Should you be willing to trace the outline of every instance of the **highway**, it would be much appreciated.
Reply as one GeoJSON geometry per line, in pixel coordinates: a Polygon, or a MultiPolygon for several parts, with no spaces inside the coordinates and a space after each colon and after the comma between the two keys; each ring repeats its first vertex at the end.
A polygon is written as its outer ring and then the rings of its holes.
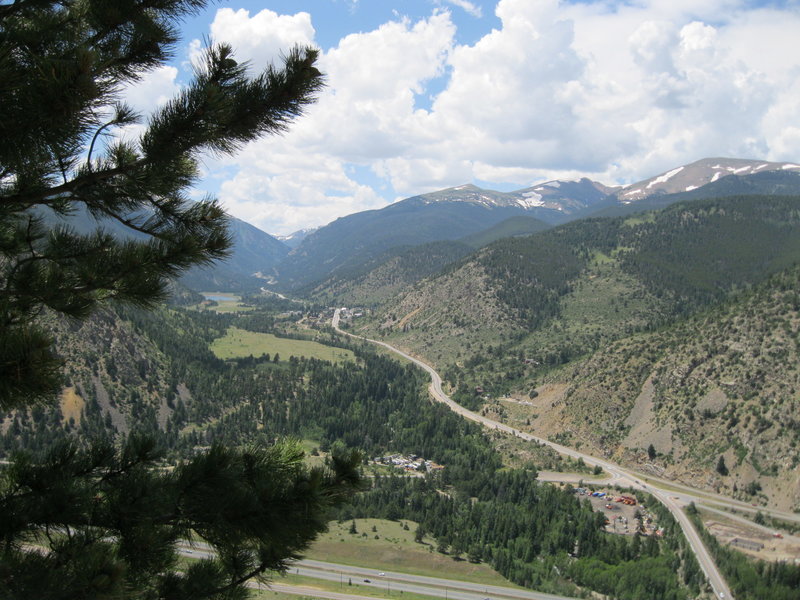
{"type": "MultiPolygon", "coordinates": [[[[307,586],[274,582],[263,584],[253,581],[251,587],[256,587],[322,598],[365,600],[363,595],[346,594],[350,583],[363,587],[370,587],[394,593],[411,593],[454,600],[574,600],[574,598],[549,594],[518,588],[482,584],[389,571],[381,572],[377,570],[334,563],[305,559],[294,562],[288,572],[294,575],[328,581],[339,585],[341,591],[335,592],[311,588],[307,586]]],[[[210,546],[204,543],[191,543],[185,542],[179,546],[179,552],[185,556],[195,558],[206,558],[215,555],[210,546]]]]}
{"type": "MultiPolygon", "coordinates": [[[[599,466],[610,474],[610,480],[606,480],[606,484],[645,490],[661,502],[672,514],[683,530],[684,534],[705,574],[716,597],[728,599],[733,597],[727,583],[717,567],[695,528],[679,504],[679,495],[666,489],[659,488],[657,483],[643,484],[640,475],[621,466],[605,460],[521,431],[468,410],[454,401],[443,391],[441,377],[430,365],[385,342],[354,335],[339,328],[340,310],[336,308],[332,321],[333,328],[339,333],[381,346],[410,361],[426,371],[431,377],[429,392],[434,399],[445,404],[452,410],[465,418],[478,423],[489,429],[502,431],[526,440],[549,446],[561,454],[575,459],[579,459],[592,466],[599,466]]],[[[680,495],[685,499],[698,502],[703,499],[701,495],[693,496],[686,491],[680,495]]],[[[680,486],[685,489],[692,489],[685,486],[680,486]]]]}
{"type": "Polygon", "coordinates": [[[376,570],[311,560],[300,560],[291,571],[304,576],[323,578],[346,585],[349,578],[355,583],[379,588],[390,591],[401,591],[445,598],[458,598],[462,600],[482,600],[486,598],[494,599],[498,598],[517,600],[574,600],[567,597],[508,587],[488,585],[388,571],[380,573],[376,570]]]}

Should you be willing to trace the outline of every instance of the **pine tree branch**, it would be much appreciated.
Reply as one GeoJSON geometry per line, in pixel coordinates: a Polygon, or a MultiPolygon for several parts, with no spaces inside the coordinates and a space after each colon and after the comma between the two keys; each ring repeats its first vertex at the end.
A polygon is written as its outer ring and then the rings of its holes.
{"type": "Polygon", "coordinates": [[[25,239],[28,246],[29,256],[13,262],[13,258],[8,260],[13,263],[9,273],[4,277],[7,287],[0,290],[0,294],[10,297],[15,296],[16,288],[10,285],[21,267],[26,264],[34,260],[39,260],[40,258],[33,246],[33,240],[32,229],[34,221],[33,217],[29,217],[27,226],[25,239]]]}
{"type": "Polygon", "coordinates": [[[106,123],[97,129],[93,137],[91,142],[87,153],[86,164],[87,170],[92,173],[92,168],[91,163],[92,155],[95,144],[99,137],[106,128],[116,124],[116,120],[113,120],[106,123]]]}
{"type": "Polygon", "coordinates": [[[203,598],[212,597],[216,595],[221,594],[241,586],[251,579],[263,574],[268,569],[268,565],[262,561],[258,566],[250,572],[235,579],[226,585],[209,591],[196,597],[199,598],[203,598]]]}
{"type": "MultiPolygon", "coordinates": [[[[149,229],[143,226],[138,225],[130,219],[124,217],[102,205],[94,206],[92,207],[94,208],[103,214],[115,220],[133,230],[166,242],[171,242],[173,238],[154,229],[149,229]]],[[[150,201],[153,205],[158,206],[157,202],[152,200],[150,201]]]]}
{"type": "Polygon", "coordinates": [[[9,195],[1,199],[5,204],[20,204],[30,208],[39,205],[47,205],[52,203],[54,199],[60,199],[78,190],[82,187],[105,181],[116,176],[126,174],[135,167],[143,166],[151,162],[144,159],[140,160],[122,167],[116,167],[99,171],[94,171],[75,178],[66,183],[45,189],[9,195]]]}
{"type": "Polygon", "coordinates": [[[53,547],[54,543],[54,539],[51,535],[50,530],[50,525],[46,524],[44,529],[45,535],[51,547],[53,547]]]}

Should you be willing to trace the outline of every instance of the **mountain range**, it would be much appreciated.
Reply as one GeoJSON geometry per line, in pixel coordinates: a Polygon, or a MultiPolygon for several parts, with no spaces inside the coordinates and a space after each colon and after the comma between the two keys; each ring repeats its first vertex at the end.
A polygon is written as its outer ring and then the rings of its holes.
{"type": "MultiPolygon", "coordinates": [[[[791,194],[800,190],[800,165],[739,159],[712,158],[702,160],[625,187],[608,186],[585,178],[575,181],[551,181],[511,192],[488,190],[467,184],[411,197],[381,209],[350,214],[318,229],[300,230],[288,236],[273,236],[235,217],[229,222],[234,241],[231,257],[211,267],[193,269],[182,277],[181,283],[196,291],[215,290],[254,291],[266,285],[295,293],[310,293],[331,278],[335,280],[363,274],[367,266],[375,266],[414,247],[433,242],[454,241],[470,236],[477,236],[512,217],[529,217],[550,226],[589,216],[620,214],[661,207],[678,200],[741,193],[791,194]]],[[[99,226],[121,236],[135,235],[116,222],[98,222],[88,215],[80,212],[69,218],[68,225],[85,233],[99,226]]],[[[490,242],[497,234],[489,232],[483,237],[490,242]]]]}
{"type": "MultiPolygon", "coordinates": [[[[458,244],[441,253],[447,245],[437,248],[419,275],[424,277],[435,264],[440,268],[464,254],[505,235],[520,235],[590,216],[612,216],[663,207],[677,201],[737,194],[794,194],[800,192],[800,164],[709,157],[627,186],[609,186],[584,178],[577,181],[550,181],[511,192],[494,191],[467,184],[411,197],[381,209],[350,214],[316,230],[300,230],[280,240],[237,218],[231,218],[231,230],[234,242],[231,257],[210,267],[192,269],[181,278],[181,283],[193,290],[255,291],[262,287],[321,298],[331,295],[324,291],[332,287],[352,287],[349,281],[365,277],[369,271],[405,254],[405,260],[416,261],[413,249],[424,255],[424,245],[436,242],[450,242],[458,244]]],[[[97,222],[85,214],[79,213],[69,218],[69,225],[81,231],[88,231],[99,226],[121,235],[133,235],[116,222],[97,222]]],[[[407,270],[406,283],[415,281],[419,278],[407,270]]]]}
{"type": "MultiPolygon", "coordinates": [[[[307,235],[300,244],[275,266],[273,283],[277,289],[298,294],[316,295],[320,290],[332,285],[340,286],[343,280],[362,277],[369,270],[412,248],[433,242],[450,241],[478,235],[512,217],[537,218],[545,228],[586,217],[626,214],[663,207],[678,201],[735,194],[800,194],[800,165],[738,159],[709,158],[678,168],[627,187],[610,187],[584,178],[578,181],[551,181],[513,192],[485,190],[473,185],[463,185],[405,199],[382,209],[357,213],[339,219],[307,235]]],[[[489,233],[487,243],[495,238],[489,233]]]]}

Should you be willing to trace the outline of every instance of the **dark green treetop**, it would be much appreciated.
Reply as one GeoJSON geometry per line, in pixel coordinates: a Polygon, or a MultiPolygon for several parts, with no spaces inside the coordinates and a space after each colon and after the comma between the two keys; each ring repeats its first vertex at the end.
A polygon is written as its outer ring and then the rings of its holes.
{"type": "Polygon", "coordinates": [[[39,459],[21,454],[0,476],[0,598],[62,600],[103,598],[228,599],[247,597],[246,581],[282,570],[326,528],[330,508],[342,503],[362,484],[357,471],[360,455],[335,446],[326,467],[307,468],[300,445],[289,442],[238,449],[216,445],[173,468],[167,468],[152,438],[132,434],[120,450],[105,440],[80,447],[77,443],[60,443],[39,459]],[[181,567],[176,548],[182,545],[200,560],[181,567]]]}

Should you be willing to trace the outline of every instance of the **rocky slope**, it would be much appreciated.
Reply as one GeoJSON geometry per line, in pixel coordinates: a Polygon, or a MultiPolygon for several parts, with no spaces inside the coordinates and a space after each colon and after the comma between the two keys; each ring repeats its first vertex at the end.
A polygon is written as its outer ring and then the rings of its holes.
{"type": "Polygon", "coordinates": [[[800,270],[792,269],[775,277],[755,291],[661,331],[629,337],[609,345],[543,378],[548,383],[565,385],[562,402],[541,412],[543,418],[571,433],[573,442],[578,440],[600,452],[610,453],[655,474],[713,488],[752,502],[770,502],[784,509],[800,508],[800,296],[800,270]],[[656,454],[650,457],[647,452],[651,444],[656,454]]]}
{"type": "Polygon", "coordinates": [[[800,263],[800,198],[740,197],[679,204],[660,212],[624,218],[580,221],[525,238],[498,241],[439,276],[422,281],[360,327],[428,358],[444,372],[460,402],[475,408],[509,394],[533,403],[518,423],[570,443],[588,445],[640,466],[646,462],[670,476],[742,494],[762,485],[767,495],[760,500],[778,503],[782,494],[796,504],[797,446],[795,416],[798,412],[797,271],[785,271],[800,263]],[[721,455],[730,475],[723,476],[715,470],[721,455]],[[654,463],[645,453],[651,442],[659,458],[654,463]],[[763,290],[742,299],[741,294],[763,286],[763,290]],[[779,279],[764,283],[772,273],[779,279]]]}
{"type": "Polygon", "coordinates": [[[186,388],[170,386],[169,361],[150,339],[110,311],[99,311],[83,322],[73,322],[47,314],[41,320],[54,339],[56,351],[64,362],[64,388],[57,403],[38,406],[27,412],[20,411],[3,415],[0,421],[0,432],[7,435],[3,440],[5,452],[14,450],[19,440],[13,435],[15,431],[21,433],[24,447],[30,450],[38,450],[49,446],[56,437],[76,431],[87,437],[94,437],[129,433],[134,429],[154,431],[164,427],[177,402],[189,400],[186,388]]]}

